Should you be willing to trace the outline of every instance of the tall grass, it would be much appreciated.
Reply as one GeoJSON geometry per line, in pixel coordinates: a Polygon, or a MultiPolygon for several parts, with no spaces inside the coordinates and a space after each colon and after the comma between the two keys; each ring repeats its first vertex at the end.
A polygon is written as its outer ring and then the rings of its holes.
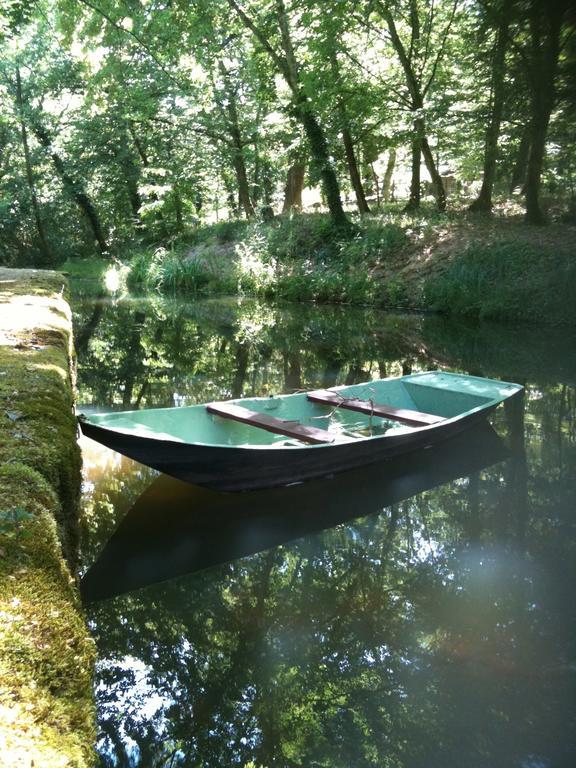
{"type": "Polygon", "coordinates": [[[424,302],[430,309],[444,313],[486,319],[508,321],[549,322],[560,324],[576,324],[576,259],[565,254],[558,254],[540,249],[528,244],[514,241],[502,242],[483,245],[476,244],[469,246],[463,254],[452,261],[444,272],[427,281],[424,291],[424,302]]]}
{"type": "Polygon", "coordinates": [[[186,245],[171,251],[163,249],[139,254],[132,260],[129,282],[161,290],[241,293],[294,300],[360,304],[383,304],[390,298],[374,280],[371,273],[393,253],[397,253],[407,245],[408,239],[402,227],[370,219],[345,231],[334,228],[329,217],[321,213],[281,218],[269,223],[226,222],[199,229],[186,245]]]}

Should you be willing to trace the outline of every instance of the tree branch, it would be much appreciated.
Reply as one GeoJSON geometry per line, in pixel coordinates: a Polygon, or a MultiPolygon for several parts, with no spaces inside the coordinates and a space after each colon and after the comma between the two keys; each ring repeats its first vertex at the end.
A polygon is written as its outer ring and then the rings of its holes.
{"type": "Polygon", "coordinates": [[[426,85],[423,90],[422,95],[425,97],[434,79],[438,65],[445,51],[445,48],[449,33],[453,23],[459,0],[454,0],[451,14],[440,43],[439,49],[426,85]]]}
{"type": "Polygon", "coordinates": [[[250,18],[239,4],[234,0],[227,0],[228,4],[238,15],[243,23],[254,35],[270,56],[277,67],[288,82],[290,76],[287,63],[274,49],[263,30],[250,18]]]}

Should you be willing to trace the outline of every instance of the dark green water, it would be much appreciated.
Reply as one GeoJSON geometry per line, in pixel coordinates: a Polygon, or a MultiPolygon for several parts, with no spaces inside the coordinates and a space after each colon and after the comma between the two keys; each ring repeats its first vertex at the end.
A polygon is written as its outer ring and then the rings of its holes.
{"type": "Polygon", "coordinates": [[[274,766],[471,768],[484,767],[550,768],[576,765],[576,341],[568,332],[467,325],[416,316],[392,316],[373,311],[303,306],[276,307],[251,301],[135,299],[93,301],[82,297],[78,284],[75,310],[81,404],[99,408],[164,406],[333,385],[431,368],[463,371],[524,383],[527,397],[518,407],[498,410],[492,421],[497,434],[484,430],[438,450],[314,484],[250,495],[221,495],[170,482],[92,442],[84,440],[86,528],[82,550],[90,596],[123,593],[87,606],[99,654],[96,688],[99,711],[98,749],[102,766],[274,766]]]}

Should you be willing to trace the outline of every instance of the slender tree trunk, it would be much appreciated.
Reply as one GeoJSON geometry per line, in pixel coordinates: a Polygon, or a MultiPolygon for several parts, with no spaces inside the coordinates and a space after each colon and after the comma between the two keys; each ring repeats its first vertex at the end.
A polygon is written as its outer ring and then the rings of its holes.
{"type": "Polygon", "coordinates": [[[184,223],[183,208],[182,199],[179,188],[178,184],[174,182],[172,194],[173,195],[176,230],[178,232],[183,232],[184,223]]]}
{"type": "Polygon", "coordinates": [[[376,194],[376,203],[378,209],[381,203],[381,195],[379,179],[374,166],[373,161],[370,165],[370,169],[372,176],[372,180],[374,185],[374,189],[376,194]]]}
{"type": "Polygon", "coordinates": [[[238,207],[243,210],[247,218],[254,218],[255,212],[250,195],[250,191],[244,153],[244,145],[242,139],[238,112],[236,90],[231,80],[230,75],[221,59],[218,64],[219,70],[223,79],[225,96],[225,104],[217,97],[221,109],[226,115],[232,150],[232,162],[236,177],[238,192],[238,207]]]}
{"type": "Polygon", "coordinates": [[[328,28],[327,41],[329,48],[329,57],[332,74],[336,90],[339,95],[338,114],[349,175],[355,194],[358,210],[362,215],[370,212],[360,174],[347,112],[342,96],[344,89],[340,72],[337,53],[337,43],[334,37],[333,30],[329,24],[328,28]]]}
{"type": "Polygon", "coordinates": [[[140,168],[129,145],[128,133],[127,129],[123,129],[120,139],[120,145],[116,154],[117,158],[125,179],[127,196],[129,201],[132,214],[137,225],[141,225],[140,210],[142,204],[142,200],[139,192],[138,185],[140,174],[140,168]]]}
{"type": "Polygon", "coordinates": [[[16,70],[16,97],[20,123],[20,128],[23,151],[25,160],[26,174],[30,195],[31,204],[35,221],[42,258],[44,264],[50,264],[53,260],[41,215],[36,189],[26,126],[24,114],[24,106],[20,71],[18,67],[16,70]]]}
{"type": "Polygon", "coordinates": [[[305,163],[294,163],[288,170],[286,184],[284,192],[284,199],[282,213],[285,214],[294,211],[302,211],[302,192],[303,190],[306,166],[305,163]]]}
{"type": "Polygon", "coordinates": [[[140,212],[142,201],[140,194],[139,194],[137,181],[131,176],[127,175],[126,178],[127,194],[133,216],[137,224],[141,224],[140,212]]]}
{"type": "Polygon", "coordinates": [[[491,86],[491,113],[486,130],[485,141],[482,185],[477,199],[469,207],[469,211],[490,213],[493,207],[492,196],[495,177],[500,129],[504,109],[505,93],[504,83],[506,68],[506,55],[508,47],[511,1],[507,0],[504,4],[502,11],[502,16],[497,32],[493,56],[491,86]]]}
{"type": "Polygon", "coordinates": [[[524,193],[528,160],[530,152],[530,134],[529,127],[525,125],[521,138],[512,172],[509,190],[511,194],[519,187],[524,193]]]}
{"type": "MultiPolygon", "coordinates": [[[[413,32],[410,49],[407,53],[397,30],[394,17],[390,7],[385,2],[379,2],[378,6],[380,14],[387,24],[391,41],[403,68],[412,103],[411,107],[413,111],[422,113],[427,89],[432,81],[432,75],[426,87],[421,84],[421,73],[417,72],[412,60],[412,54],[419,47],[420,25],[418,14],[418,7],[415,2],[411,2],[411,21],[413,32]]],[[[421,137],[421,149],[427,169],[429,173],[436,198],[438,209],[444,212],[446,208],[446,196],[442,180],[437,169],[437,165],[426,137],[424,116],[419,116],[414,120],[415,132],[421,137]]],[[[454,17],[456,4],[454,4],[453,12],[445,34],[446,38],[454,17]]],[[[439,60],[445,49],[441,48],[437,55],[436,64],[439,60]]]]}
{"type": "Polygon", "coordinates": [[[544,163],[546,140],[551,113],[555,103],[555,94],[556,78],[560,48],[560,39],[564,9],[562,1],[548,4],[534,3],[530,17],[530,26],[532,46],[532,68],[530,81],[532,86],[531,115],[529,126],[530,138],[530,151],[528,159],[526,182],[526,222],[532,224],[545,224],[545,216],[541,208],[540,197],[541,179],[544,163]]]}
{"type": "Polygon", "coordinates": [[[446,194],[441,176],[440,175],[430,147],[427,139],[424,135],[422,141],[422,152],[427,169],[431,179],[436,199],[438,210],[442,212],[446,211],[446,194]]]}
{"type": "Polygon", "coordinates": [[[415,127],[411,148],[411,174],[410,193],[409,200],[404,210],[408,212],[416,210],[420,207],[421,197],[421,137],[415,127]]]}
{"type": "MultiPolygon", "coordinates": [[[[393,174],[395,166],[397,153],[396,148],[392,147],[389,151],[388,159],[383,178],[382,193],[384,202],[389,202],[393,174]]],[[[418,156],[418,164],[420,159],[418,156]]]]}
{"type": "Polygon", "coordinates": [[[328,207],[333,223],[338,227],[348,227],[349,223],[343,208],[339,184],[332,162],[325,133],[311,106],[312,101],[303,91],[298,67],[290,33],[289,22],[284,0],[276,0],[276,11],[284,55],[284,59],[281,63],[281,70],[293,94],[295,112],[302,124],[310,147],[312,167],[321,179],[328,207]]]}
{"type": "Polygon", "coordinates": [[[353,141],[351,133],[347,125],[342,130],[343,140],[348,168],[351,182],[354,189],[358,210],[362,214],[370,213],[370,209],[367,202],[359,170],[353,141]]]}
{"type": "Polygon", "coordinates": [[[79,183],[67,171],[64,161],[53,149],[50,135],[44,127],[36,123],[31,126],[40,143],[49,153],[56,171],[62,182],[64,187],[75,201],[87,220],[101,255],[104,256],[108,255],[108,247],[104,230],[97,212],[90,198],[79,183]]]}

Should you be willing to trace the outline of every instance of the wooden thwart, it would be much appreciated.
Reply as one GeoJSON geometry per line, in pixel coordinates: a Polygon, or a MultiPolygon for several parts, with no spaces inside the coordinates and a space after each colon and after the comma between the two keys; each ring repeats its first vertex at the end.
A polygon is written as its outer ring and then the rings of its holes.
{"type": "Polygon", "coordinates": [[[280,419],[231,403],[223,402],[215,402],[206,405],[207,411],[212,414],[261,428],[274,433],[298,439],[310,444],[324,444],[334,442],[335,437],[326,430],[302,425],[297,422],[280,419]]]}
{"type": "Polygon", "coordinates": [[[395,408],[386,404],[375,403],[369,400],[343,397],[336,392],[329,390],[317,390],[307,393],[308,399],[313,402],[351,410],[365,414],[394,420],[412,426],[424,426],[436,424],[445,420],[444,417],[408,409],[395,408]]]}

